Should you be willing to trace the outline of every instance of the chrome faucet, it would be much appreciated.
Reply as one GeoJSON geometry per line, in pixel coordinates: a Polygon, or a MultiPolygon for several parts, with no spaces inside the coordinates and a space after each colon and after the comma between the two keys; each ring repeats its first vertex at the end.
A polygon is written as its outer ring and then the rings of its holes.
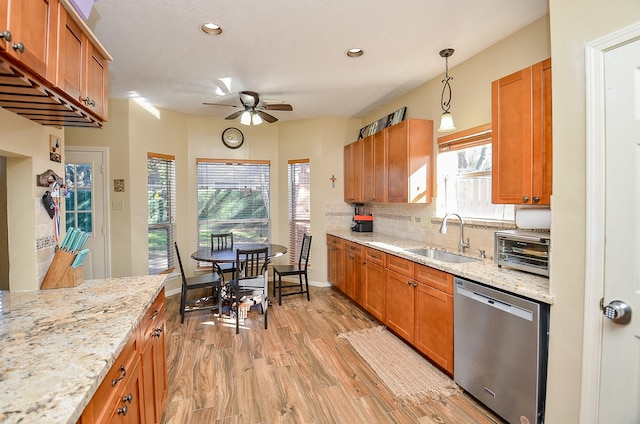
{"type": "Polygon", "coordinates": [[[463,219],[459,214],[455,213],[447,213],[444,218],[439,231],[442,234],[446,234],[447,230],[447,222],[448,218],[452,215],[456,216],[460,222],[460,240],[458,246],[458,253],[464,253],[464,249],[470,247],[469,241],[468,237],[466,243],[464,240],[464,223],[463,219]]]}

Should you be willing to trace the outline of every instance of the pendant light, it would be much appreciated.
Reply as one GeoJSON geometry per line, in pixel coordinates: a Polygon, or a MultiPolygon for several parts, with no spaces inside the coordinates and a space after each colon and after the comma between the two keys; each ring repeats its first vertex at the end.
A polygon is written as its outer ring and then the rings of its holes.
{"type": "Polygon", "coordinates": [[[447,132],[456,130],[453,120],[453,116],[449,111],[452,94],[450,82],[453,78],[448,75],[448,58],[453,55],[455,49],[449,48],[440,51],[439,53],[441,57],[445,58],[445,78],[443,81],[443,90],[441,96],[441,107],[443,111],[441,118],[441,123],[438,132],[447,132]],[[447,99],[445,102],[445,92],[447,92],[447,99]]]}

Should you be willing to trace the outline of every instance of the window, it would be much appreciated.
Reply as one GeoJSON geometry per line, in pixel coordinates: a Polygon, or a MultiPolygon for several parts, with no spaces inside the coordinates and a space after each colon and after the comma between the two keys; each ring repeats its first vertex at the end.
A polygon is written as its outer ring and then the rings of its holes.
{"type": "Polygon", "coordinates": [[[205,247],[210,245],[210,233],[216,233],[233,232],[234,236],[234,242],[264,242],[269,243],[271,239],[270,212],[270,163],[266,161],[246,161],[234,162],[216,159],[197,159],[197,213],[198,247],[205,247]]]}
{"type": "Polygon", "coordinates": [[[289,233],[289,240],[290,264],[297,264],[302,244],[303,235],[310,232],[310,164],[308,159],[288,161],[288,211],[289,233]]]}
{"type": "Polygon", "coordinates": [[[65,179],[68,191],[68,197],[65,198],[65,228],[78,228],[88,233],[93,233],[93,193],[94,189],[93,182],[93,165],[90,163],[86,164],[78,163],[67,163],[65,166],[65,179]]]}
{"type": "Polygon", "coordinates": [[[455,212],[466,218],[501,220],[514,220],[514,205],[493,205],[491,199],[491,170],[492,164],[491,125],[487,124],[446,136],[438,138],[437,175],[437,216],[442,217],[448,212],[455,212]]]}
{"type": "Polygon", "coordinates": [[[175,157],[171,156],[153,153],[148,153],[147,165],[148,171],[148,238],[149,274],[158,274],[172,271],[175,267],[175,256],[173,246],[175,238],[176,208],[175,181],[175,157]]]}

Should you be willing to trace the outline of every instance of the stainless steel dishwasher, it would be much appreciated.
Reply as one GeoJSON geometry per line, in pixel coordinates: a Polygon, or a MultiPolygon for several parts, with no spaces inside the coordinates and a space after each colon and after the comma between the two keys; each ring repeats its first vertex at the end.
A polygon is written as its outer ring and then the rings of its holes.
{"type": "Polygon", "coordinates": [[[454,380],[468,392],[508,422],[514,424],[544,423],[549,319],[549,305],[530,300],[461,278],[455,277],[454,309],[454,380]]]}

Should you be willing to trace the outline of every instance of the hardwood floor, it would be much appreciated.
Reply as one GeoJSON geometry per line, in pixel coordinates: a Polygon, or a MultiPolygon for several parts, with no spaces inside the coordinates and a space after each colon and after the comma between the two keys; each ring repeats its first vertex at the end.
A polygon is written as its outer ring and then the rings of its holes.
{"type": "Polygon", "coordinates": [[[430,400],[417,404],[396,400],[368,366],[351,347],[347,340],[336,337],[339,333],[382,325],[334,289],[311,287],[311,303],[303,296],[284,297],[282,307],[274,301],[268,310],[268,330],[264,329],[263,316],[252,311],[236,336],[234,322],[209,311],[195,312],[186,315],[184,324],[180,324],[179,294],[167,298],[167,343],[169,396],[163,420],[164,424],[260,423],[503,423],[495,415],[483,408],[466,394],[450,396],[444,400],[430,400]]]}

